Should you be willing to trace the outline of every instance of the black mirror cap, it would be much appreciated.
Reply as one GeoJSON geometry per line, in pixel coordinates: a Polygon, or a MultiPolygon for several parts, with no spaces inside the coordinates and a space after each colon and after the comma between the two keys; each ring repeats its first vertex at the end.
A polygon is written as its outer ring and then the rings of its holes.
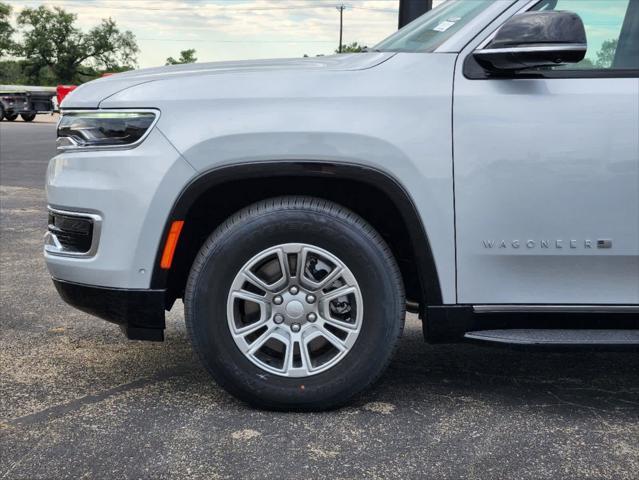
{"type": "Polygon", "coordinates": [[[579,62],[584,59],[587,49],[587,42],[585,29],[581,19],[576,13],[563,11],[550,11],[548,12],[530,12],[518,15],[512,18],[503,25],[488,46],[475,52],[474,56],[478,63],[488,70],[497,71],[504,70],[509,71],[579,62]]]}
{"type": "Polygon", "coordinates": [[[578,14],[566,11],[545,11],[543,12],[529,12],[514,16],[501,27],[487,48],[494,49],[535,45],[580,44],[588,44],[584,25],[578,14]]]}

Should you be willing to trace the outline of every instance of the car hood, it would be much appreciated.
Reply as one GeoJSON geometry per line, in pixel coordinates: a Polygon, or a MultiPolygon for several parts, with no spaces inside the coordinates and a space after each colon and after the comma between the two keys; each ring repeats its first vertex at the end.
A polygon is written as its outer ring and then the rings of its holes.
{"type": "Polygon", "coordinates": [[[346,71],[361,70],[374,67],[392,57],[395,53],[383,52],[368,52],[308,58],[221,62],[178,65],[144,69],[116,74],[83,84],[68,95],[62,103],[62,108],[95,108],[99,106],[100,102],[113,95],[126,89],[145,83],[187,77],[238,74],[257,74],[272,71],[315,71],[319,70],[346,71]]]}

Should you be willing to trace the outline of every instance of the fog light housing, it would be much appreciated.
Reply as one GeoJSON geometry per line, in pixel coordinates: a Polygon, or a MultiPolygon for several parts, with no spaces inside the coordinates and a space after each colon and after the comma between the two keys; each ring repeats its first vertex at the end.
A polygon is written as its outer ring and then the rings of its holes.
{"type": "Polygon", "coordinates": [[[96,254],[101,227],[102,219],[100,215],[91,213],[64,211],[49,207],[48,212],[48,228],[45,237],[45,251],[50,254],[69,256],[92,256],[96,254]]]}

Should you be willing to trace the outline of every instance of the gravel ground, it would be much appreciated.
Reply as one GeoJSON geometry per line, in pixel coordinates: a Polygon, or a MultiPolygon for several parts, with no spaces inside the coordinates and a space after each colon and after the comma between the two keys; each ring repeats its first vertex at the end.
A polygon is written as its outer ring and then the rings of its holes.
{"type": "Polygon", "coordinates": [[[210,380],[194,359],[186,337],[181,303],[168,315],[167,342],[157,344],[127,341],[117,327],[67,307],[58,297],[48,277],[41,253],[46,218],[43,180],[47,159],[53,155],[53,123],[0,123],[0,367],[0,479],[124,478],[147,479],[178,478],[381,478],[636,479],[639,471],[639,356],[635,353],[567,353],[523,352],[469,345],[431,346],[422,343],[419,320],[409,316],[399,352],[379,384],[350,407],[329,413],[291,414],[256,411],[228,396],[210,380]]]}

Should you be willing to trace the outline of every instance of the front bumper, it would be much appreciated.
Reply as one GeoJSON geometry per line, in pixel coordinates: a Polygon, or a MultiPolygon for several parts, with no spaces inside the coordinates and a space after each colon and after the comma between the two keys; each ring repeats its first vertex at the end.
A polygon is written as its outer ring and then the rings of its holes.
{"type": "Polygon", "coordinates": [[[122,289],[92,286],[69,282],[53,278],[53,282],[59,294],[64,301],[75,308],[113,323],[118,324],[129,339],[138,340],[163,341],[165,324],[165,290],[135,289],[122,289]]]}
{"type": "Polygon", "coordinates": [[[165,324],[165,290],[151,289],[150,282],[167,217],[179,193],[195,174],[194,170],[169,143],[156,127],[142,143],[134,149],[124,150],[63,152],[49,162],[46,187],[50,214],[44,254],[47,266],[59,294],[69,304],[78,309],[119,325],[129,339],[162,341],[165,324]]]}
{"type": "Polygon", "coordinates": [[[67,216],[88,217],[94,219],[93,244],[89,251],[81,254],[69,252],[67,248],[45,248],[45,260],[52,277],[67,282],[118,289],[141,290],[150,288],[151,278],[167,218],[177,197],[186,184],[195,176],[196,172],[155,127],[141,145],[129,150],[66,152],[59,154],[50,161],[47,176],[47,198],[50,209],[67,216]]]}

